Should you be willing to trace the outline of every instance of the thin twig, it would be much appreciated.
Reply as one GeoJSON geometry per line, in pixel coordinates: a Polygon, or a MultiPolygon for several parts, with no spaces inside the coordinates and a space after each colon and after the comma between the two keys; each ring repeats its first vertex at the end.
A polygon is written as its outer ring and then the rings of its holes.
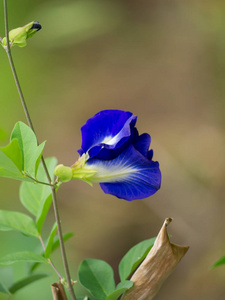
{"type": "MultiPolygon", "coordinates": [[[[68,285],[68,289],[71,295],[73,300],[76,300],[76,298],[72,284],[70,275],[69,268],[65,251],[65,248],[63,240],[62,231],[61,232],[61,240],[60,245],[62,256],[67,281],[68,285]]],[[[60,219],[58,207],[56,199],[56,186],[52,186],[54,187],[51,187],[52,191],[53,203],[55,214],[55,218],[57,225],[61,230],[61,221],[60,219]]],[[[60,236],[59,239],[60,241],[60,236]]]]}
{"type": "MultiPolygon", "coordinates": [[[[30,116],[22,91],[18,78],[12,57],[9,42],[8,18],[7,9],[7,0],[3,0],[4,2],[4,7],[5,25],[6,47],[6,51],[9,61],[13,75],[17,88],[26,118],[29,126],[33,131],[35,133],[33,125],[30,116]]],[[[53,207],[56,221],[58,230],[58,234],[59,238],[61,253],[63,260],[64,268],[68,285],[68,289],[71,295],[72,299],[72,300],[76,300],[76,297],[72,286],[70,274],[67,261],[63,239],[61,224],[59,214],[57,202],[56,197],[55,186],[51,186],[53,202],[53,207]]],[[[42,155],[41,159],[49,184],[51,184],[51,179],[44,159],[42,155]]]]}
{"type": "Polygon", "coordinates": [[[9,41],[9,36],[8,23],[7,4],[7,0],[4,0],[4,9],[5,23],[5,27],[6,45],[6,51],[9,61],[13,75],[17,88],[21,101],[23,107],[28,123],[29,127],[34,131],[33,125],[29,114],[28,111],[24,98],[19,82],[15,68],[13,60],[11,55],[11,51],[9,41]]]}
{"type": "MultiPolygon", "coordinates": [[[[63,280],[63,278],[61,274],[59,272],[50,258],[48,259],[50,264],[58,276],[60,280],[63,280]]],[[[40,237],[39,235],[39,239],[41,243],[43,249],[45,252],[46,248],[44,242],[41,235],[40,237]]]]}
{"type": "Polygon", "coordinates": [[[41,181],[40,181],[27,173],[28,172],[24,172],[24,176],[25,176],[29,178],[34,181],[34,183],[50,186],[54,186],[54,184],[48,183],[41,181]]]}

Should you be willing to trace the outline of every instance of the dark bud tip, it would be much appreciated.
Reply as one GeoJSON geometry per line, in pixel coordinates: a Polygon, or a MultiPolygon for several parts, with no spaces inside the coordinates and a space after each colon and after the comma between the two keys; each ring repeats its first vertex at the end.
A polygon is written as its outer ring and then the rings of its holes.
{"type": "Polygon", "coordinates": [[[31,28],[32,29],[37,29],[38,32],[42,27],[37,20],[36,22],[34,22],[31,28]]]}

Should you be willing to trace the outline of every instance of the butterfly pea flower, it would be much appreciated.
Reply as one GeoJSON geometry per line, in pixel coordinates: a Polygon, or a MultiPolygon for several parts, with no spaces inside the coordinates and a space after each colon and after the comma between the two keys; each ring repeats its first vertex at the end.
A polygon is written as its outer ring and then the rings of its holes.
{"type": "MultiPolygon", "coordinates": [[[[9,31],[9,43],[10,47],[16,45],[20,47],[22,47],[26,46],[26,40],[31,37],[38,31],[42,28],[39,22],[38,21],[34,22],[34,21],[24,25],[26,26],[16,28],[9,31]]],[[[6,48],[7,46],[6,37],[4,37],[1,42],[3,47],[6,48]]]]}
{"type": "Polygon", "coordinates": [[[59,165],[55,168],[55,173],[61,181],[68,181],[74,178],[83,180],[91,185],[96,182],[100,184],[100,186],[104,192],[129,201],[137,199],[142,199],[152,195],[160,188],[161,182],[161,174],[158,161],[152,161],[153,151],[149,149],[151,140],[150,135],[146,133],[139,135],[135,126],[137,119],[131,112],[116,110],[105,110],[98,113],[88,120],[81,128],[82,142],[81,148],[78,151],[80,157],[77,162],[70,167],[59,165]]]}

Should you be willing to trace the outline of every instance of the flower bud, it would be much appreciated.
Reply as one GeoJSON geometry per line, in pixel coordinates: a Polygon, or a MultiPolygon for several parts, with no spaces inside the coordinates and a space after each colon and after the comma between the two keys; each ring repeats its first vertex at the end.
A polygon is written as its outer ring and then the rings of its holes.
{"type": "Polygon", "coordinates": [[[69,167],[67,167],[62,164],[61,164],[57,166],[56,167],[54,171],[54,174],[63,182],[67,182],[71,180],[72,178],[72,169],[69,167]]]}
{"type": "MultiPolygon", "coordinates": [[[[16,45],[20,47],[22,47],[26,46],[26,40],[32,36],[38,31],[41,29],[41,24],[40,26],[39,22],[31,22],[26,25],[22,27],[19,27],[10,31],[9,34],[9,41],[10,47],[14,45],[16,45]]],[[[7,45],[6,38],[5,36],[2,40],[2,44],[5,49],[7,45]]]]}

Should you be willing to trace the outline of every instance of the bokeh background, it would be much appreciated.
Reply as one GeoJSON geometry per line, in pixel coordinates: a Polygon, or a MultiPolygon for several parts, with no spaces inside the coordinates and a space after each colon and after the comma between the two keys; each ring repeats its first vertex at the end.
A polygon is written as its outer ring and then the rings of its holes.
{"type": "MultiPolygon", "coordinates": [[[[97,184],[92,188],[81,181],[73,181],[63,185],[59,191],[59,205],[64,232],[72,231],[76,234],[66,245],[73,280],[77,279],[77,268],[82,259],[89,257],[103,259],[112,265],[118,280],[117,267],[120,260],[130,247],[143,240],[156,236],[165,218],[173,217],[175,221],[168,227],[174,243],[190,246],[190,250],[167,280],[155,299],[187,300],[192,299],[217,300],[225,299],[225,267],[210,269],[211,265],[225,254],[225,212],[224,191],[225,169],[225,117],[225,2],[212,0],[204,1],[155,0],[150,1],[116,0],[49,1],[12,0],[8,2],[10,28],[21,26],[33,20],[38,20],[44,28],[29,41],[26,48],[13,48],[13,54],[18,74],[39,140],[47,140],[44,156],[57,156],[60,163],[71,165],[79,157],[76,151],[81,146],[80,128],[89,118],[102,109],[115,109],[128,110],[138,117],[137,127],[140,133],[147,132],[151,134],[155,160],[159,160],[163,177],[161,190],[149,199],[128,202],[104,194],[97,184]]],[[[19,120],[26,122],[5,52],[0,48],[0,129],[1,145],[7,145],[12,127],[19,120]]],[[[1,177],[0,182],[0,208],[25,212],[19,200],[18,193],[20,183],[1,177]]],[[[1,232],[0,237],[0,254],[6,254],[12,248],[16,251],[33,249],[36,245],[34,240],[12,232],[1,232]]],[[[12,299],[51,299],[50,284],[58,279],[53,275],[47,279],[37,282],[19,292],[12,299]]],[[[1,269],[0,277],[6,281],[13,274],[15,280],[25,276],[26,268],[18,263],[12,268],[1,269]]],[[[0,36],[4,37],[3,5],[0,1],[0,36]]],[[[53,222],[53,214],[51,210],[45,226],[47,233],[53,222]]],[[[59,253],[54,253],[54,258],[59,269],[63,271],[59,253]]],[[[82,290],[76,286],[77,295],[82,295],[82,290]]],[[[1,293],[0,299],[7,299],[1,293]]]]}

